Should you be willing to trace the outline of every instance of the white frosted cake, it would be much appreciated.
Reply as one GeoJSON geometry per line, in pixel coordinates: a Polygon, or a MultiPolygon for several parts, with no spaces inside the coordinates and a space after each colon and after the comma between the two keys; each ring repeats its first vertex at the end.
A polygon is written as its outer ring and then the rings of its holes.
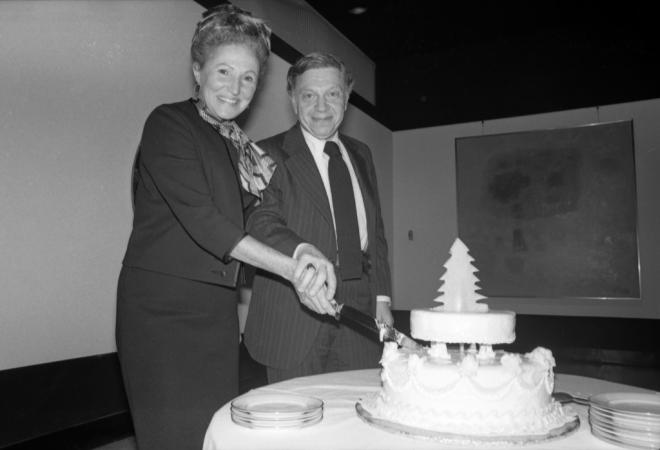
{"type": "Polygon", "coordinates": [[[574,420],[574,416],[566,413],[560,404],[552,399],[555,361],[550,351],[540,347],[525,355],[493,350],[492,344],[510,343],[515,340],[515,313],[508,311],[489,311],[487,305],[476,301],[486,298],[476,293],[478,280],[467,248],[458,238],[450,249],[451,257],[444,266],[447,270],[443,276],[442,295],[435,299],[443,305],[426,310],[413,310],[411,314],[411,333],[414,338],[430,341],[430,345],[420,350],[401,349],[393,342],[386,342],[381,362],[382,388],[377,395],[363,400],[362,407],[373,417],[409,427],[454,435],[487,437],[492,436],[523,436],[544,435],[565,425],[574,420]],[[456,348],[446,345],[459,343],[456,348]]]}

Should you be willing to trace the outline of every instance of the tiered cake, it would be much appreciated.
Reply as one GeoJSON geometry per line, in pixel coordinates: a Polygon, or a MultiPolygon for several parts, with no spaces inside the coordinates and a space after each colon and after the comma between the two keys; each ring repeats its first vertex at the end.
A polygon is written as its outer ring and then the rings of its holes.
{"type": "Polygon", "coordinates": [[[457,238],[450,250],[451,256],[445,265],[446,271],[442,278],[441,295],[434,299],[442,305],[426,310],[412,310],[411,315],[411,333],[412,337],[431,342],[419,352],[397,347],[396,343],[386,343],[381,362],[382,388],[376,397],[365,399],[361,405],[368,414],[381,420],[414,428],[465,436],[507,436],[544,435],[574,420],[551,396],[554,385],[554,358],[549,350],[539,347],[525,355],[493,350],[492,344],[512,343],[515,339],[515,313],[508,311],[489,311],[487,305],[476,301],[486,298],[478,293],[477,279],[467,247],[457,238]],[[446,344],[458,344],[457,348],[451,348],[446,344]]]}

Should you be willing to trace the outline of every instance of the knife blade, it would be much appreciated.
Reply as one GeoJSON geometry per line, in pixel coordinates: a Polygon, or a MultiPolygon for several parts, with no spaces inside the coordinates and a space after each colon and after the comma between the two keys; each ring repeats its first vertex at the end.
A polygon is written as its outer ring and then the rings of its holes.
{"type": "Polygon", "coordinates": [[[395,342],[400,346],[413,350],[418,350],[423,347],[411,338],[391,326],[381,322],[369,315],[349,305],[343,304],[337,304],[336,301],[333,305],[335,308],[335,319],[339,320],[344,319],[367,330],[378,334],[381,341],[390,341],[395,342]]]}
{"type": "Polygon", "coordinates": [[[365,329],[379,334],[381,333],[381,329],[378,325],[377,321],[373,317],[350,306],[343,304],[339,304],[336,310],[335,319],[340,320],[347,320],[365,329]]]}

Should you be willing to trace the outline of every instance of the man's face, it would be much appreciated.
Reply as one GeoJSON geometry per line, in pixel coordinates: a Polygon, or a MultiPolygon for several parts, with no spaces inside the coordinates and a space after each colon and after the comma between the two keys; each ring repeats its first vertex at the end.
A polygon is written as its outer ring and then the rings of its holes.
{"type": "Polygon", "coordinates": [[[334,135],[342,122],[347,105],[348,94],[345,90],[344,81],[339,70],[332,67],[307,70],[297,78],[295,86],[290,98],[295,113],[303,128],[315,137],[322,140],[327,139],[334,135]]]}

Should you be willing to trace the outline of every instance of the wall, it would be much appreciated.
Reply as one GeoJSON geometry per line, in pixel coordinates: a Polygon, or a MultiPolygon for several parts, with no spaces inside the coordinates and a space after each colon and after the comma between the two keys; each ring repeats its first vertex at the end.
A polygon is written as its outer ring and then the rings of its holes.
{"type": "MultiPolygon", "coordinates": [[[[115,298],[117,278],[131,225],[130,178],[131,168],[145,118],[157,104],[187,99],[192,93],[188,46],[203,7],[191,0],[60,1],[54,2],[32,1],[0,1],[0,59],[2,66],[0,124],[0,245],[0,370],[87,356],[114,352],[115,298]]],[[[246,129],[255,140],[284,130],[294,123],[285,91],[285,75],[290,63],[276,54],[269,61],[269,70],[246,119],[246,129]]],[[[347,115],[346,128],[373,147],[381,186],[387,232],[391,238],[392,148],[390,132],[351,106],[347,115]]]]}
{"type": "Polygon", "coordinates": [[[637,177],[638,229],[642,291],[641,299],[629,301],[615,300],[527,299],[489,299],[490,308],[513,310],[522,314],[534,314],[644,318],[660,318],[660,281],[656,275],[660,269],[660,239],[657,234],[660,224],[660,210],[655,199],[658,191],[657,171],[660,167],[660,131],[657,126],[657,118],[660,114],[660,99],[535,115],[395,132],[393,139],[394,195],[393,250],[396,257],[394,263],[394,299],[397,309],[408,309],[434,306],[433,300],[441,283],[439,279],[445,270],[442,266],[449,256],[449,248],[457,234],[454,140],[459,137],[527,130],[555,128],[621,120],[633,120],[637,177]],[[408,239],[410,229],[413,233],[413,240],[408,239]]]}
{"type": "Polygon", "coordinates": [[[0,146],[3,161],[0,165],[0,235],[2,302],[0,308],[0,369],[113,351],[116,282],[132,219],[130,196],[130,169],[147,113],[156,105],[190,96],[191,77],[187,65],[191,32],[202,8],[193,2],[161,1],[157,9],[150,1],[93,3],[73,1],[43,2],[8,1],[0,3],[0,59],[3,65],[0,146]]]}

